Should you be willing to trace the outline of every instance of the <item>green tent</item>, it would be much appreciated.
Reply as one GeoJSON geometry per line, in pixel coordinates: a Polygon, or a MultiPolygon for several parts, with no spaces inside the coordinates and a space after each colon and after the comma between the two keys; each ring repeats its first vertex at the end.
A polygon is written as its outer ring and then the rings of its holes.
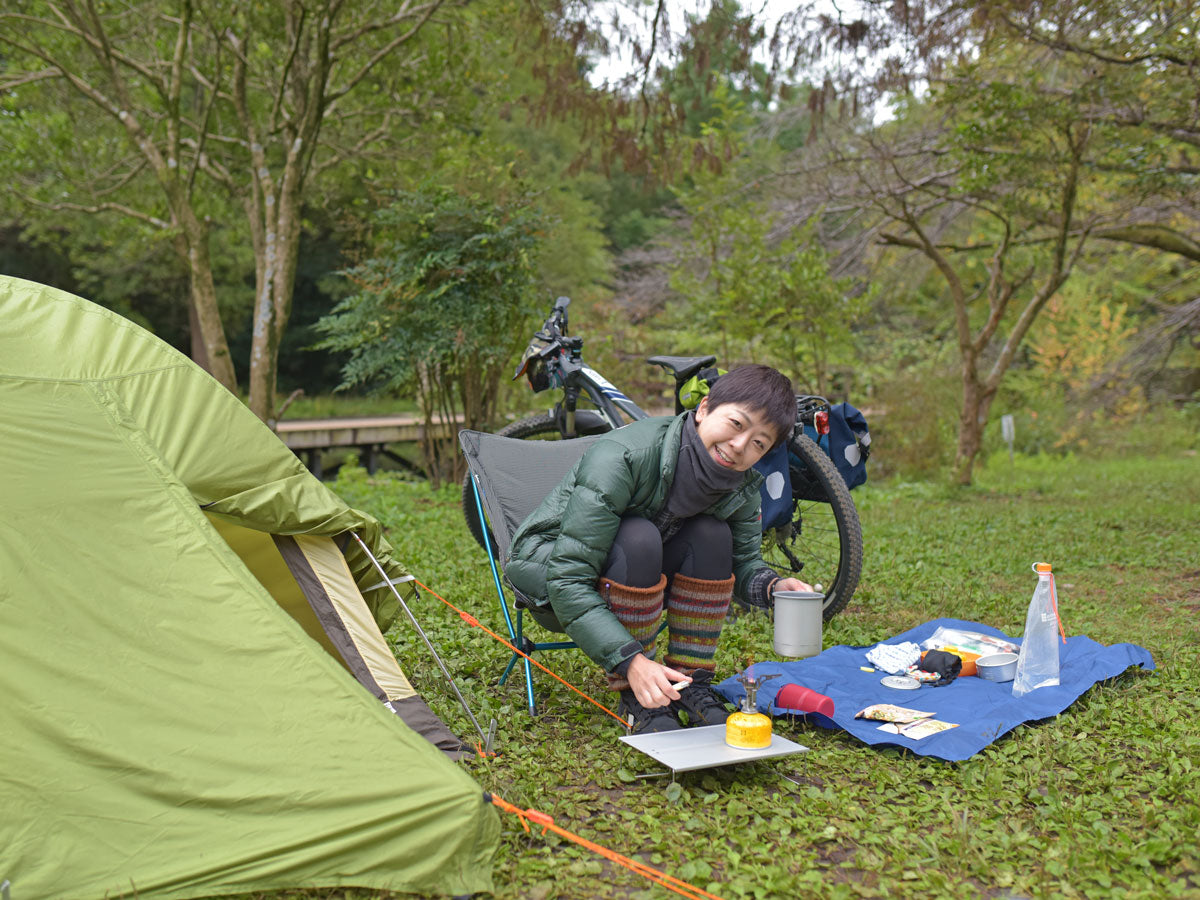
{"type": "Polygon", "coordinates": [[[354,885],[433,894],[489,891],[499,825],[479,786],[443,752],[459,746],[409,684],[381,634],[399,610],[387,580],[412,593],[373,519],[351,509],[319,482],[243,404],[182,355],[119,315],[60,291],[0,275],[0,884],[8,881],[11,898],[195,897],[298,886],[354,885]],[[385,580],[350,535],[358,533],[389,574],[385,580]]]}

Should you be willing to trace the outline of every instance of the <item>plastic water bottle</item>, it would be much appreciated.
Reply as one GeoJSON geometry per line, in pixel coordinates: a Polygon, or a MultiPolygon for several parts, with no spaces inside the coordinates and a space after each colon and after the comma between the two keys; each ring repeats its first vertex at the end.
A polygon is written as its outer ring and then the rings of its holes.
{"type": "Polygon", "coordinates": [[[1058,612],[1056,594],[1051,565],[1047,563],[1037,563],[1032,567],[1038,575],[1038,581],[1028,610],[1023,641],[1020,650],[1012,692],[1014,697],[1020,697],[1040,687],[1059,685],[1059,636],[1062,630],[1058,612]]]}

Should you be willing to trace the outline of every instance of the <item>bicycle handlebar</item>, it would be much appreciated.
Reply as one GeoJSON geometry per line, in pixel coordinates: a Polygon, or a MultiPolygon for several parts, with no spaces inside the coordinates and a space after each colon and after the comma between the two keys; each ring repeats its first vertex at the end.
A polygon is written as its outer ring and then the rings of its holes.
{"type": "Polygon", "coordinates": [[[551,340],[565,335],[568,331],[568,308],[571,302],[569,297],[561,296],[556,299],[550,315],[543,325],[543,329],[551,340]]]}

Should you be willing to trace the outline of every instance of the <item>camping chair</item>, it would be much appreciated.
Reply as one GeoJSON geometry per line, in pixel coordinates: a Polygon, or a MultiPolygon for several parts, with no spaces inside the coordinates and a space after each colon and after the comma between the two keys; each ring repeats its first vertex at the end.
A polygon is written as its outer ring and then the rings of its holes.
{"type": "MultiPolygon", "coordinates": [[[[471,477],[479,519],[490,525],[482,529],[500,605],[513,644],[527,654],[535,651],[576,648],[574,641],[533,642],[524,635],[524,613],[528,610],[536,622],[551,631],[562,633],[563,629],[548,608],[539,608],[504,579],[497,564],[507,560],[513,535],[521,524],[575,464],[596,438],[592,437],[560,441],[525,440],[463,429],[458,435],[471,477]],[[510,612],[505,592],[505,583],[514,595],[515,621],[510,612]]],[[[536,715],[531,663],[514,652],[498,682],[503,686],[519,658],[524,664],[527,704],[531,715],[536,715]]]]}

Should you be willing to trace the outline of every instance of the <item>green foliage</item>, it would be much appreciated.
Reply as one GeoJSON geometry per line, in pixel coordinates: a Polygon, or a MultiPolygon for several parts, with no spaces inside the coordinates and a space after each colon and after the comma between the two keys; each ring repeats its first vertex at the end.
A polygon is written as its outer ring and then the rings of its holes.
{"type": "MultiPolygon", "coordinates": [[[[428,421],[454,422],[460,412],[465,427],[475,427],[492,417],[501,373],[511,364],[540,298],[535,288],[536,261],[544,219],[530,195],[506,168],[479,167],[461,182],[471,188],[459,191],[432,180],[402,195],[377,215],[379,248],[375,256],[346,273],[358,289],[317,324],[325,336],[319,346],[349,353],[342,386],[366,386],[415,396],[428,421]]],[[[426,446],[427,464],[435,480],[455,457],[448,447],[426,446]]]]}
{"type": "Polygon", "coordinates": [[[758,199],[744,186],[767,161],[753,156],[742,156],[745,112],[728,94],[716,93],[721,111],[704,130],[739,158],[717,171],[695,172],[688,187],[678,189],[679,202],[691,223],[679,261],[671,269],[670,286],[686,299],[683,308],[673,312],[720,346],[726,366],[741,358],[776,365],[798,384],[822,393],[828,391],[832,361],[854,357],[850,327],[865,310],[870,297],[855,290],[852,279],[835,279],[830,275],[828,255],[815,238],[815,222],[810,222],[780,237],[776,235],[777,219],[765,201],[758,199]]]}
{"type": "Polygon", "coordinates": [[[344,372],[346,386],[372,384],[391,391],[415,391],[424,372],[436,372],[441,377],[454,377],[470,364],[492,366],[510,361],[532,307],[534,261],[542,219],[523,191],[493,201],[479,193],[462,194],[428,181],[417,190],[402,194],[376,217],[382,244],[376,256],[345,273],[359,291],[338,304],[333,314],[322,319],[319,328],[326,336],[320,345],[352,353],[344,372]]]}
{"type": "Polygon", "coordinates": [[[670,102],[682,119],[682,132],[692,137],[708,136],[712,123],[723,118],[730,98],[734,97],[746,109],[764,110],[772,99],[772,78],[766,66],[754,56],[754,49],[766,40],[765,28],[753,13],[736,0],[716,0],[703,15],[685,12],[686,32],[677,54],[679,58],[677,65],[659,68],[656,87],[670,102]]]}
{"type": "Polygon", "coordinates": [[[952,367],[937,362],[935,357],[911,364],[880,380],[865,409],[872,436],[871,477],[934,478],[947,471],[953,460],[961,388],[959,379],[952,367]]]}
{"type": "MultiPolygon", "coordinates": [[[[198,10],[191,2],[169,10],[153,0],[66,10],[39,0],[21,0],[17,9],[0,11],[0,43],[6,51],[0,79],[6,128],[0,130],[0,174],[23,206],[56,214],[43,220],[54,230],[68,214],[129,218],[138,224],[134,250],[144,259],[152,241],[173,250],[189,279],[193,346],[203,346],[206,364],[224,385],[237,388],[225,332],[236,331],[247,299],[254,301],[253,337],[249,357],[249,406],[264,419],[274,408],[278,354],[292,307],[304,203],[319,204],[329,174],[364,168],[416,132],[431,143],[439,139],[448,100],[460,100],[466,88],[457,66],[458,3],[439,3],[438,27],[429,26],[431,9],[382,11],[372,5],[213,2],[198,10]]],[[[105,284],[112,265],[96,265],[105,284]]],[[[86,251],[104,253],[103,243],[86,251]]]]}
{"type": "MultiPolygon", "coordinates": [[[[874,480],[855,492],[866,542],[865,580],[847,610],[825,626],[824,643],[868,646],[938,615],[981,621],[1020,635],[1034,580],[1028,564],[1043,557],[1054,563],[1065,627],[1106,644],[1130,640],[1149,648],[1158,666],[1153,674],[1135,670],[1096,687],[1056,718],[1019,727],[967,761],[952,764],[864,744],[800,720],[776,719],[775,731],[812,749],[796,758],[683,773],[676,779],[636,777],[660,770],[654,762],[619,743],[616,723],[545,674],[535,673],[542,714],[527,718],[519,674],[503,688],[494,685],[510,651],[464,622],[426,590],[414,610],[482,723],[498,718],[497,758],[462,763],[487,791],[553,816],[558,825],[727,898],[1027,897],[1102,900],[1197,896],[1200,884],[1194,837],[1200,827],[1200,742],[1193,724],[1200,713],[1200,638],[1194,526],[1200,507],[1195,454],[1113,460],[1039,457],[986,465],[970,489],[925,482],[874,480]]],[[[455,485],[432,492],[424,485],[344,468],[334,488],[350,502],[380,517],[397,552],[421,582],[500,633],[504,628],[487,563],[464,529],[455,485]]],[[[668,897],[666,892],[555,835],[527,834],[516,819],[502,814],[503,839],[496,863],[497,899],[668,897]]],[[[463,736],[473,729],[409,624],[399,623],[388,635],[407,671],[435,711],[463,736]]],[[[733,672],[747,657],[772,658],[770,621],[745,613],[728,622],[718,657],[719,675],[733,672]]],[[[594,698],[614,704],[596,667],[575,651],[539,655],[540,661],[594,698]]],[[[343,889],[287,892],[294,900],[369,900],[375,892],[343,889]]]]}
{"type": "Polygon", "coordinates": [[[1142,385],[1123,392],[1119,360],[1138,343],[1135,329],[1147,323],[1151,296],[1158,316],[1195,291],[1194,212],[1182,213],[1181,198],[1195,196],[1195,168],[1185,161],[1196,143],[1195,123],[1180,111],[1195,99],[1195,80],[1183,78],[1194,52],[1177,55],[1179,33],[1195,31],[1194,9],[1141,19],[1106,3],[1066,3],[1005,5],[970,20],[981,38],[972,50],[938,72],[926,97],[903,104],[898,118],[870,129],[839,132],[824,160],[849,178],[830,180],[843,204],[877,217],[873,233],[893,248],[877,276],[884,283],[877,325],[871,331],[871,385],[890,415],[896,399],[909,408],[923,399],[899,397],[883,371],[889,364],[901,371],[901,391],[922,390],[907,377],[915,361],[878,352],[880,333],[898,324],[902,353],[927,331],[930,354],[922,360],[938,387],[951,369],[943,349],[957,351],[960,389],[955,477],[969,481],[983,427],[995,410],[1054,411],[1061,446],[1084,447],[1095,427],[1096,386],[1106,387],[1104,416],[1138,413],[1146,395],[1142,385]],[[1129,245],[1171,251],[1169,276],[1129,245]]]}

